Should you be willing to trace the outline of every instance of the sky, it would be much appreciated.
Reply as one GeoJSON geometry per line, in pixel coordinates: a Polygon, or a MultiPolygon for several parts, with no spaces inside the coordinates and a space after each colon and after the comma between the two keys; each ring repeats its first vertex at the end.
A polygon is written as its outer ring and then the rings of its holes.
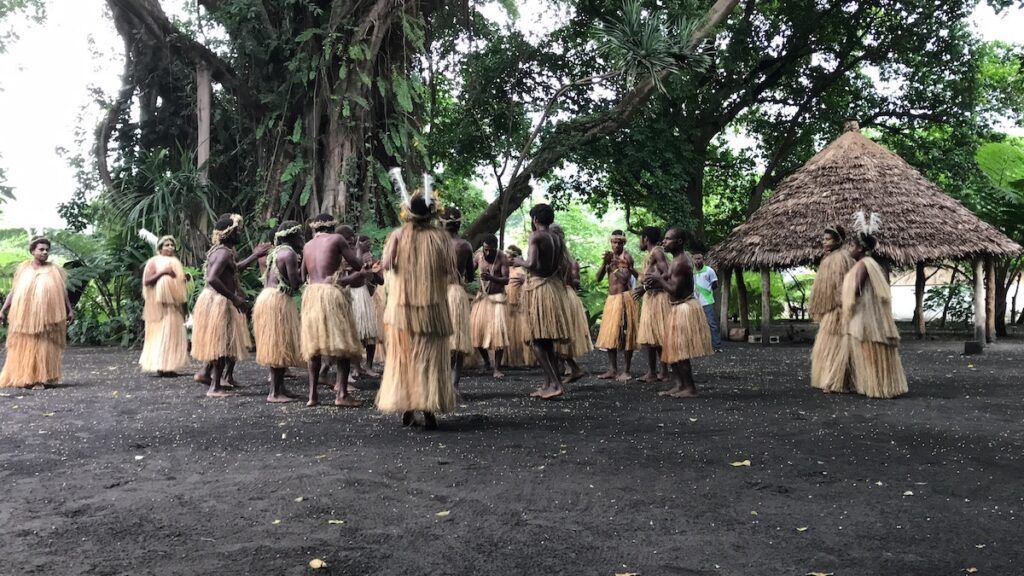
{"type": "MultiPolygon", "coordinates": [[[[0,207],[0,227],[36,228],[43,227],[60,227],[64,224],[57,213],[57,204],[69,200],[75,189],[74,172],[57,152],[57,148],[75,149],[76,128],[88,131],[87,145],[92,145],[91,132],[102,112],[91,94],[94,87],[108,97],[119,89],[122,64],[121,42],[107,14],[105,0],[48,0],[47,20],[41,25],[16,20],[12,23],[20,38],[0,58],[0,165],[7,171],[7,186],[14,186],[16,199],[0,207]]],[[[1017,8],[999,17],[983,3],[973,17],[975,28],[986,40],[1020,41],[1020,32],[1024,27],[1024,10],[1017,8]]],[[[541,10],[538,0],[519,2],[520,14],[514,25],[532,35],[544,34],[558,19],[541,10]]],[[[483,9],[488,17],[501,22],[507,21],[504,11],[493,4],[483,9]]],[[[162,0],[166,10],[177,8],[181,3],[177,0],[162,0]]]]}

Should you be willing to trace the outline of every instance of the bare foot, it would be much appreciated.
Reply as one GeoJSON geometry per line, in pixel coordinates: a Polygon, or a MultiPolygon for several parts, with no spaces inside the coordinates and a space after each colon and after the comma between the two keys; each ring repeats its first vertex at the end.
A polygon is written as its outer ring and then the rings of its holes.
{"type": "Polygon", "coordinates": [[[294,401],[295,399],[294,397],[286,395],[268,395],[266,401],[269,403],[285,403],[294,401]]]}
{"type": "Polygon", "coordinates": [[[238,389],[244,387],[235,380],[233,376],[227,378],[222,385],[223,388],[230,389],[238,389]]]}
{"type": "Polygon", "coordinates": [[[683,389],[678,392],[669,395],[674,398],[695,398],[698,396],[698,392],[695,390],[687,388],[688,389],[683,389]]]}
{"type": "Polygon", "coordinates": [[[361,402],[350,396],[337,397],[334,403],[336,407],[358,407],[362,405],[361,402]]]}
{"type": "Polygon", "coordinates": [[[677,393],[683,389],[678,386],[676,386],[670,389],[658,392],[658,396],[671,396],[677,393]]]}
{"type": "Polygon", "coordinates": [[[664,382],[669,381],[670,379],[670,375],[666,373],[663,373],[658,376],[658,380],[664,382]]]}
{"type": "Polygon", "coordinates": [[[642,382],[651,383],[655,382],[659,379],[657,375],[651,372],[647,372],[642,378],[642,382]]]}
{"type": "Polygon", "coordinates": [[[233,396],[234,394],[226,390],[221,389],[219,390],[211,390],[206,392],[206,396],[212,398],[223,398],[233,396]]]}
{"type": "Polygon", "coordinates": [[[501,371],[495,370],[493,373],[493,378],[497,379],[501,379],[504,378],[505,374],[501,371]]]}
{"type": "Polygon", "coordinates": [[[532,397],[542,397],[544,394],[548,389],[546,386],[544,387],[536,390],[529,395],[532,397]]]}
{"type": "Polygon", "coordinates": [[[598,379],[606,380],[615,378],[617,375],[617,373],[613,371],[610,370],[597,376],[598,379]]]}
{"type": "Polygon", "coordinates": [[[316,399],[309,399],[306,404],[307,407],[316,407],[318,404],[318,400],[316,399]]]}
{"type": "Polygon", "coordinates": [[[206,376],[201,372],[195,374],[193,378],[194,381],[201,384],[209,385],[211,381],[210,377],[206,376]]]}
{"type": "Polygon", "coordinates": [[[630,374],[626,372],[622,372],[624,373],[619,374],[616,379],[619,382],[623,382],[623,383],[631,381],[632,378],[630,374]]]}
{"type": "Polygon", "coordinates": [[[549,400],[560,397],[564,394],[564,390],[561,388],[556,389],[550,389],[539,397],[545,400],[549,400]]]}
{"type": "Polygon", "coordinates": [[[572,383],[581,379],[586,376],[586,372],[580,370],[580,371],[569,373],[562,381],[563,384],[567,384],[572,383]]]}
{"type": "Polygon", "coordinates": [[[366,368],[362,370],[362,373],[366,376],[370,378],[376,378],[380,376],[380,374],[372,369],[366,368]]]}
{"type": "Polygon", "coordinates": [[[46,387],[46,385],[42,383],[38,383],[31,387],[32,390],[44,390],[46,387]]]}

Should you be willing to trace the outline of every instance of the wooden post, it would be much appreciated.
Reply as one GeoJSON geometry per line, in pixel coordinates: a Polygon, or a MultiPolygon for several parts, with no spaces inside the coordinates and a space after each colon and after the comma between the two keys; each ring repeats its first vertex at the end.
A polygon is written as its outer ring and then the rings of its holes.
{"type": "Polygon", "coordinates": [[[919,261],[916,265],[915,286],[915,313],[917,337],[920,339],[926,335],[926,327],[923,304],[926,288],[925,264],[919,261]]]}
{"type": "Polygon", "coordinates": [[[723,270],[720,286],[721,290],[719,328],[720,335],[724,340],[728,340],[729,334],[729,303],[731,287],[731,279],[732,271],[729,267],[723,270]]]}
{"type": "Polygon", "coordinates": [[[202,62],[198,64],[196,73],[197,95],[198,134],[197,155],[197,167],[200,173],[200,180],[205,185],[208,180],[208,162],[210,154],[211,101],[212,96],[211,89],[211,77],[209,69],[206,64],[202,62]]]}
{"type": "Polygon", "coordinates": [[[744,276],[744,272],[742,268],[735,268],[735,274],[737,283],[738,301],[738,310],[740,325],[749,336],[750,332],[750,320],[748,294],[744,276]]]}
{"type": "Polygon", "coordinates": [[[771,331],[771,299],[770,270],[764,266],[761,270],[762,313],[762,323],[761,330],[762,346],[769,346],[771,331]]]}
{"type": "Polygon", "coordinates": [[[986,288],[985,292],[986,314],[986,339],[987,343],[994,343],[996,340],[996,293],[995,270],[995,259],[991,256],[985,257],[985,268],[986,288]]]}
{"type": "Polygon", "coordinates": [[[985,336],[986,328],[985,289],[984,276],[984,260],[978,257],[974,262],[974,274],[975,278],[974,295],[975,339],[980,349],[983,349],[986,340],[985,336]]]}

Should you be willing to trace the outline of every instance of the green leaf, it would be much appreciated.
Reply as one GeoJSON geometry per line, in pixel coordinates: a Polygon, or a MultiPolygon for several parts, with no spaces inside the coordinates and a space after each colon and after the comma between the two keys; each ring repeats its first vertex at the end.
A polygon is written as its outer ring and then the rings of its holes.
{"type": "Polygon", "coordinates": [[[406,77],[400,74],[395,74],[392,78],[392,85],[396,98],[399,110],[405,113],[412,113],[413,106],[410,86],[406,77]]]}
{"type": "Polygon", "coordinates": [[[289,163],[282,172],[280,179],[280,183],[285,183],[290,182],[301,172],[304,167],[304,161],[300,158],[296,158],[289,163]]]}
{"type": "Polygon", "coordinates": [[[348,52],[350,58],[355,61],[360,61],[365,59],[367,55],[365,49],[363,45],[358,43],[350,45],[348,52]]]}
{"type": "Polygon", "coordinates": [[[353,100],[365,109],[370,109],[370,106],[367,100],[360,95],[355,94],[350,97],[353,100]]]}
{"type": "Polygon", "coordinates": [[[308,203],[311,193],[313,185],[313,178],[308,178],[302,191],[299,198],[299,202],[300,206],[305,207],[308,203]]]}
{"type": "Polygon", "coordinates": [[[301,143],[302,139],[302,124],[301,119],[296,119],[291,137],[291,141],[296,144],[301,143]]]}
{"type": "Polygon", "coordinates": [[[323,33],[322,29],[316,28],[309,28],[304,31],[295,37],[295,42],[300,44],[306,42],[311,39],[314,35],[318,35],[323,33]]]}

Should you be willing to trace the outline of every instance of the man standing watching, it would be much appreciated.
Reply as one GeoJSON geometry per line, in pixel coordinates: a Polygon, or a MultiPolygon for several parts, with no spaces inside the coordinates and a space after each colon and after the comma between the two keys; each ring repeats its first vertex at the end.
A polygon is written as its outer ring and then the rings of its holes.
{"type": "Polygon", "coordinates": [[[711,333],[713,347],[715,352],[721,352],[721,342],[715,308],[714,290],[718,289],[718,279],[714,270],[705,264],[704,253],[696,252],[692,255],[694,271],[695,294],[698,298],[707,318],[711,333]]]}

